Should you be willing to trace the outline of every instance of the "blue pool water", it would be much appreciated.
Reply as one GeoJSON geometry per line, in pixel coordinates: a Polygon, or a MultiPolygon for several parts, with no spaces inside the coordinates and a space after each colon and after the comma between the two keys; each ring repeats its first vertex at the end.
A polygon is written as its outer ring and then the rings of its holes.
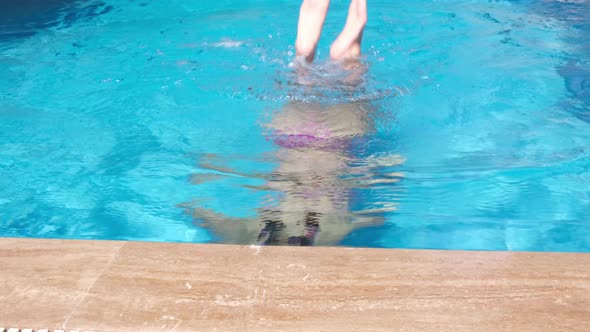
{"type": "Polygon", "coordinates": [[[319,49],[318,64],[311,69],[313,86],[299,86],[291,66],[299,1],[267,0],[174,1],[132,0],[75,1],[71,0],[2,0],[0,6],[0,237],[23,237],[202,242],[255,243],[266,220],[281,221],[290,236],[319,225],[318,245],[408,248],[558,251],[590,252],[590,3],[583,1],[403,1],[375,0],[369,2],[369,22],[362,42],[367,71],[360,86],[352,90],[341,81],[342,74],[326,63],[328,46],[342,26],[347,7],[346,1],[333,0],[319,49]],[[315,136],[330,136],[318,144],[309,142],[315,136]],[[285,141],[277,132],[296,135],[285,141]]]}

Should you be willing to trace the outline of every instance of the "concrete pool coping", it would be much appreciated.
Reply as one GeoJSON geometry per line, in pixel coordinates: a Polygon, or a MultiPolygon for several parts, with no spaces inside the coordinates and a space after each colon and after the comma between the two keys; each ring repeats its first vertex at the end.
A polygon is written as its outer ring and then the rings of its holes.
{"type": "Polygon", "coordinates": [[[590,254],[564,253],[488,252],[308,247],[266,247],[201,244],[22,239],[2,238],[0,242],[0,281],[0,327],[105,331],[190,330],[244,331],[249,330],[316,331],[590,331],[590,254]]]}

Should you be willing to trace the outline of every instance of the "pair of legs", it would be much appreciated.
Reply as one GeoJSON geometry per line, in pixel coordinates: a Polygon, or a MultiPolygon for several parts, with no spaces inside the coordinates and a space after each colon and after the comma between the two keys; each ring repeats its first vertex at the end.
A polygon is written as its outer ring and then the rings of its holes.
{"type": "MultiPolygon", "coordinates": [[[[305,58],[307,62],[312,62],[315,56],[317,46],[328,9],[330,0],[303,0],[300,11],[296,44],[296,49],[297,55],[305,58]]],[[[360,46],[363,32],[367,19],[367,15],[366,0],[351,0],[347,19],[343,29],[330,48],[330,55],[331,59],[339,61],[358,57],[360,54],[360,46]]]]}

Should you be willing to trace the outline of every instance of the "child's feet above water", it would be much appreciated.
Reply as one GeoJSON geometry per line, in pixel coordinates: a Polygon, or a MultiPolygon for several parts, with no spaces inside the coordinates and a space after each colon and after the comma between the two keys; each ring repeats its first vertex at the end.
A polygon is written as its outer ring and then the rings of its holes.
{"type": "MultiPolygon", "coordinates": [[[[315,54],[329,5],[329,0],[303,0],[300,11],[296,44],[296,52],[298,57],[303,57],[307,62],[311,62],[315,59],[315,54]]],[[[330,48],[330,59],[339,61],[349,59],[358,58],[361,53],[361,43],[363,31],[367,21],[367,15],[366,0],[351,0],[347,19],[343,29],[330,48]]]]}

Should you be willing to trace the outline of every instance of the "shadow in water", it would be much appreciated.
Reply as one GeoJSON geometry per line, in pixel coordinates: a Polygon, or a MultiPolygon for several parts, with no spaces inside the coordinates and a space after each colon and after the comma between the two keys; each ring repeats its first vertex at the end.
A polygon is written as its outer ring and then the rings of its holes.
{"type": "Polygon", "coordinates": [[[559,74],[564,78],[566,87],[570,93],[570,98],[565,103],[565,108],[578,118],[583,121],[590,123],[590,66],[588,62],[590,59],[590,39],[586,36],[590,35],[590,1],[530,0],[514,0],[514,2],[523,2],[536,13],[562,22],[569,30],[575,32],[571,34],[563,34],[563,38],[565,38],[569,44],[576,45],[577,50],[580,54],[575,56],[567,55],[563,55],[568,59],[562,67],[558,68],[559,74]],[[586,59],[580,60],[579,55],[586,59]]]}
{"type": "Polygon", "coordinates": [[[0,0],[0,41],[31,36],[40,30],[57,27],[67,27],[79,20],[83,20],[107,13],[113,8],[101,1],[59,0],[0,0]]]}

